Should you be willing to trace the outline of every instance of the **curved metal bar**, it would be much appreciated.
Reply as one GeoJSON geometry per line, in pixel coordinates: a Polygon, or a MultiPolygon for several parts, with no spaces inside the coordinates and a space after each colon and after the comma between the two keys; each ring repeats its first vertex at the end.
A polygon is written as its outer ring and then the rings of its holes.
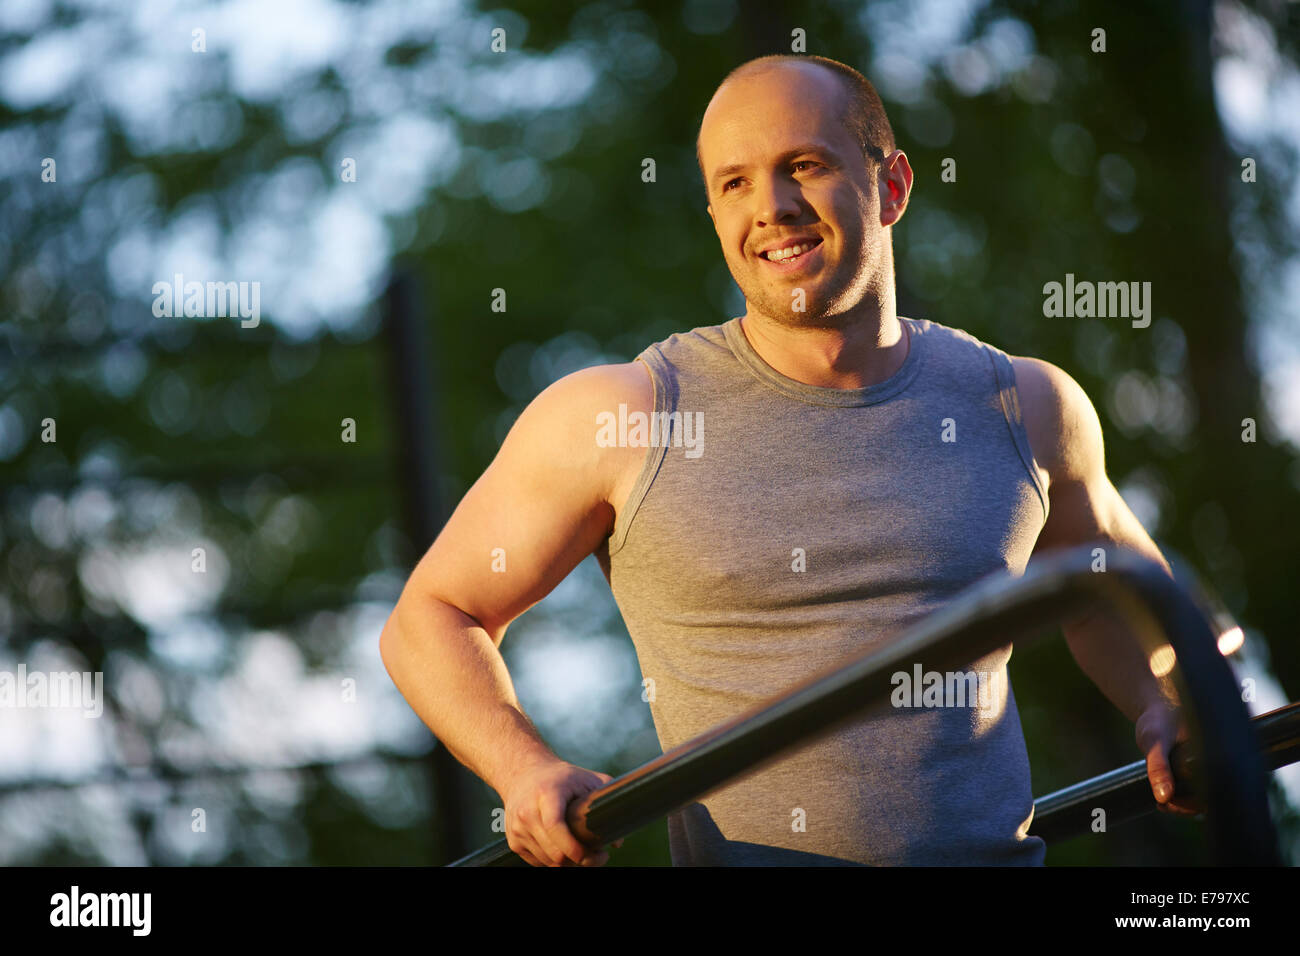
{"type": "MultiPolygon", "coordinates": [[[[1054,844],[1090,833],[1095,808],[1105,809],[1107,828],[1158,812],[1158,808],[1150,788],[1145,761],[1140,760],[1036,799],[1034,818],[1029,833],[1054,844]]],[[[1300,703],[1293,703],[1250,719],[1258,741],[1258,750],[1268,771],[1300,761],[1300,703]]],[[[1178,792],[1195,790],[1195,756],[1183,742],[1172,748],[1170,757],[1178,792]]]]}
{"type": "MultiPolygon", "coordinates": [[[[1209,623],[1188,594],[1155,563],[1134,553],[1110,551],[1108,570],[1094,573],[1092,545],[1037,558],[1021,577],[999,574],[972,585],[942,609],[917,622],[885,646],[855,656],[625,774],[569,805],[567,816],[572,832],[591,847],[603,846],[727,784],[848,721],[887,706],[894,674],[922,662],[925,670],[956,671],[1014,640],[1039,636],[1041,631],[1104,601],[1128,620],[1149,654],[1167,641],[1177,658],[1175,673],[1193,745],[1202,758],[1191,766],[1206,803],[1212,860],[1221,865],[1278,865],[1280,860],[1267,800],[1266,779],[1249,720],[1228,664],[1220,655],[1209,623]]],[[[523,865],[502,839],[451,864],[456,866],[523,865]]]]}

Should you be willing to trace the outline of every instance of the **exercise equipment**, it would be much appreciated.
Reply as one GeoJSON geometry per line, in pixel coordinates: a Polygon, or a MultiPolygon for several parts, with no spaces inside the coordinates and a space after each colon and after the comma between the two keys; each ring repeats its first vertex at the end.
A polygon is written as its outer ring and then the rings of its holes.
{"type": "MultiPolygon", "coordinates": [[[[1022,642],[1103,602],[1129,622],[1149,658],[1172,653],[1176,663],[1173,673],[1191,738],[1177,747],[1176,771],[1204,799],[1211,860],[1216,865],[1281,865],[1267,799],[1267,778],[1257,733],[1204,610],[1159,564],[1131,552],[1110,552],[1107,571],[1095,571],[1092,545],[1038,557],[1021,577],[998,575],[973,584],[942,609],[913,624],[885,647],[864,652],[804,681],[779,696],[700,735],[569,804],[568,825],[581,841],[594,848],[604,846],[772,761],[849,720],[888,706],[893,674],[921,663],[926,671],[955,671],[1013,641],[1022,642]]],[[[1155,808],[1143,770],[1140,782],[1131,777],[1136,764],[1045,798],[1037,827],[1059,839],[1078,830],[1080,815],[1101,798],[1127,800],[1120,813],[1142,810],[1138,782],[1155,808]]],[[[456,866],[526,865],[502,839],[449,865],[456,866]]],[[[1272,738],[1296,731],[1294,714],[1264,723],[1272,738]]],[[[1273,755],[1292,754],[1300,745],[1293,739],[1267,750],[1273,755]]]]}
{"type": "MultiPolygon", "coordinates": [[[[1145,760],[1138,761],[1036,799],[1034,820],[1028,833],[1041,837],[1050,845],[1091,832],[1092,814],[1097,807],[1105,809],[1108,828],[1158,812],[1149,784],[1145,760]]],[[[1253,717],[1251,721],[1265,769],[1270,771],[1300,761],[1300,703],[1292,703],[1267,713],[1253,717]]],[[[1170,761],[1179,794],[1195,788],[1195,754],[1182,742],[1171,748],[1170,761]]]]}

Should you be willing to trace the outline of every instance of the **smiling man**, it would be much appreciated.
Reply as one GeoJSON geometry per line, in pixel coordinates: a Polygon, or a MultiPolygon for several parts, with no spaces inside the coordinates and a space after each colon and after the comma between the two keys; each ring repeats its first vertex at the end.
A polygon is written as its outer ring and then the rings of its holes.
{"type": "MultiPolygon", "coordinates": [[[[776,56],[748,62],[724,79],[703,116],[697,147],[712,222],[731,273],[745,296],[746,314],[652,344],[632,363],[586,369],[557,381],[530,404],[415,571],[380,638],[385,663],[403,694],[449,750],[502,795],[509,846],[534,865],[600,864],[608,853],[579,844],[563,821],[567,803],[610,779],[562,760],[548,749],[519,706],[498,649],[508,624],[552,589],[586,554],[597,554],[636,647],[660,744],[668,750],[853,653],[884,642],[989,573],[1021,574],[1034,553],[1098,540],[1164,560],[1105,475],[1101,430],[1091,403],[1070,376],[1046,362],[1008,355],[961,330],[896,314],[891,231],[906,209],[914,178],[871,84],[846,65],[816,57],[776,56]],[[614,414],[663,426],[626,429],[627,442],[598,441],[596,424],[614,414]],[[699,454],[685,454],[677,430],[693,420],[699,454]]],[[[969,665],[982,687],[980,701],[893,708],[859,720],[669,816],[670,851],[676,865],[1040,864],[1045,845],[1027,833],[1033,814],[1029,766],[1013,693],[1005,676],[1010,646],[969,665]]],[[[1184,732],[1142,654],[1109,615],[1069,621],[1065,634],[1079,666],[1132,721],[1157,799],[1168,809],[1187,811],[1169,795],[1168,749],[1184,732]]]]}

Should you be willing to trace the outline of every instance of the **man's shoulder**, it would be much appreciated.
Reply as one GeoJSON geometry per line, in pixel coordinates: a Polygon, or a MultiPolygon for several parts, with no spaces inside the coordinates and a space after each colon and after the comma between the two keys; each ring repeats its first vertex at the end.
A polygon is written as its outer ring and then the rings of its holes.
{"type": "Polygon", "coordinates": [[[971,363],[987,364],[989,354],[1006,355],[1001,349],[966,329],[948,325],[929,319],[899,316],[900,320],[908,323],[912,332],[923,337],[926,351],[931,354],[938,353],[948,364],[967,365],[971,363]]]}
{"type": "Polygon", "coordinates": [[[698,326],[685,330],[675,331],[647,346],[637,358],[648,358],[656,353],[672,361],[688,353],[697,353],[731,349],[727,339],[727,327],[736,324],[738,319],[732,318],[720,323],[698,326]]]}
{"type": "Polygon", "coordinates": [[[561,377],[541,392],[529,406],[538,417],[557,417],[567,421],[584,422],[604,411],[617,411],[621,403],[630,409],[651,410],[654,402],[653,382],[644,361],[635,361],[589,366],[561,377]]]}
{"type": "Polygon", "coordinates": [[[1091,403],[1081,386],[1067,372],[1051,362],[1031,356],[1009,355],[1017,386],[1026,415],[1035,413],[1045,421],[1065,424],[1085,410],[1092,411],[1091,403]]]}
{"type": "Polygon", "coordinates": [[[1025,402],[1031,400],[1042,405],[1060,407],[1071,398],[1075,389],[1082,390],[1068,373],[1052,363],[1045,360],[1029,356],[1009,355],[1019,389],[1025,402]]]}
{"type": "Polygon", "coordinates": [[[943,341],[975,351],[990,351],[1003,355],[1009,355],[994,343],[980,337],[972,331],[957,326],[947,325],[930,319],[906,318],[912,327],[932,341],[943,341]]]}
{"type": "Polygon", "coordinates": [[[1103,455],[1101,426],[1095,408],[1084,390],[1070,374],[1055,364],[1039,358],[1012,354],[964,329],[924,319],[912,319],[932,340],[939,339],[1004,357],[1010,366],[1025,428],[1034,457],[1050,481],[1079,480],[1102,467],[1103,455]]]}
{"type": "Polygon", "coordinates": [[[645,449],[620,446],[610,447],[599,440],[602,422],[608,415],[620,416],[622,406],[629,412],[654,410],[654,387],[647,367],[639,361],[585,367],[559,378],[529,402],[509,430],[497,457],[506,467],[552,473],[564,484],[564,492],[587,494],[611,504],[623,500],[628,476],[638,468],[645,449]]]}
{"type": "Polygon", "coordinates": [[[1053,480],[1078,480],[1101,465],[1103,454],[1101,425],[1093,404],[1083,389],[1071,375],[1051,362],[1034,357],[1010,355],[1026,429],[1035,456],[1053,480]]]}
{"type": "Polygon", "coordinates": [[[1011,368],[1027,426],[1032,418],[1040,430],[1057,427],[1084,412],[1090,412],[1093,408],[1084,391],[1067,372],[1048,361],[1033,357],[1012,354],[967,330],[926,319],[907,319],[931,340],[940,339],[1003,356],[1011,368]]]}

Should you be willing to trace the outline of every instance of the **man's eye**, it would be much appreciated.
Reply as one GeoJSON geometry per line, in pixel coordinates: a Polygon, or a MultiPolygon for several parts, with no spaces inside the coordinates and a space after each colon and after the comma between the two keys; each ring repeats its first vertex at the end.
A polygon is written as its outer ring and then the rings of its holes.
{"type": "MultiPolygon", "coordinates": [[[[726,182],[723,187],[723,193],[728,192],[732,188],[733,184],[741,182],[740,177],[726,182]]],[[[815,166],[820,165],[813,161],[798,161],[792,165],[797,169],[800,166],[815,166]]]]}

